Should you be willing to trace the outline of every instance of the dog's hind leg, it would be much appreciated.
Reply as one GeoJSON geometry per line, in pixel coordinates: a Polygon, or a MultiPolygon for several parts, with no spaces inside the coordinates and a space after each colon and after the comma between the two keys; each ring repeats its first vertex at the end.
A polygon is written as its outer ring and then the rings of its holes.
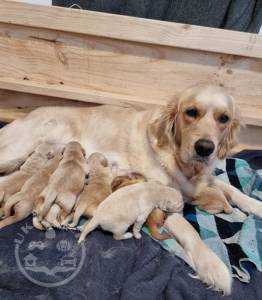
{"type": "MultiPolygon", "coordinates": [[[[25,117],[20,119],[18,119],[0,129],[0,173],[7,173],[13,171],[19,167],[41,142],[50,141],[63,143],[63,137],[65,134],[65,129],[63,132],[63,123],[60,129],[58,129],[57,113],[54,113],[52,108],[41,108],[32,112],[25,117]]],[[[70,129],[68,134],[70,138],[70,129]]]]}
{"type": "MultiPolygon", "coordinates": [[[[52,190],[50,191],[46,190],[48,191],[43,193],[44,196],[41,195],[40,197],[43,197],[43,204],[40,210],[39,217],[41,221],[47,214],[52,205],[55,201],[57,197],[57,192],[52,190]]],[[[48,190],[48,187],[47,188],[48,190]]]]}
{"type": "Polygon", "coordinates": [[[85,237],[97,227],[98,227],[99,223],[97,221],[95,217],[93,217],[86,225],[85,223],[85,227],[84,227],[82,232],[78,241],[78,243],[82,243],[80,242],[84,241],[85,237]]]}
{"type": "Polygon", "coordinates": [[[80,219],[82,215],[84,215],[86,208],[84,205],[78,204],[80,205],[76,207],[73,217],[73,222],[68,225],[71,227],[76,227],[79,222],[80,219]]]}
{"type": "Polygon", "coordinates": [[[20,201],[22,200],[21,194],[22,195],[19,191],[18,193],[10,197],[7,201],[4,206],[4,215],[5,217],[9,217],[11,213],[12,208],[20,201]]]}
{"type": "Polygon", "coordinates": [[[137,219],[135,223],[134,222],[133,231],[134,236],[136,239],[140,239],[141,238],[141,234],[140,232],[142,227],[146,220],[147,216],[148,215],[140,215],[137,219]]]}
{"type": "Polygon", "coordinates": [[[74,206],[76,201],[76,197],[73,193],[67,192],[62,192],[64,193],[59,193],[57,196],[56,203],[68,214],[66,215],[70,214],[70,213],[74,206]]]}
{"type": "Polygon", "coordinates": [[[40,135],[39,138],[35,135],[33,131],[36,131],[36,128],[32,128],[26,118],[16,120],[4,127],[0,131],[0,173],[10,173],[18,168],[19,168],[36,147],[40,141],[40,135]]]}
{"type": "Polygon", "coordinates": [[[27,217],[31,214],[33,205],[32,205],[31,201],[25,200],[24,201],[20,201],[15,207],[15,212],[13,216],[10,216],[5,219],[2,221],[0,221],[0,229],[4,227],[12,224],[22,220],[27,217]]]}

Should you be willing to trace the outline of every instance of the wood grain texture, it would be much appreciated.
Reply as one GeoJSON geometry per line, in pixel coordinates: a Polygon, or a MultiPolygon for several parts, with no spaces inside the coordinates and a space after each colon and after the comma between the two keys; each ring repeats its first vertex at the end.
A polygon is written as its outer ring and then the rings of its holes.
{"type": "Polygon", "coordinates": [[[262,59],[213,53],[130,42],[44,29],[38,29],[0,23],[0,88],[17,91],[83,101],[128,106],[133,106],[140,109],[154,105],[164,105],[177,94],[192,85],[202,83],[213,83],[226,87],[240,105],[245,120],[249,124],[262,126],[262,59]]]}
{"type": "Polygon", "coordinates": [[[168,46],[222,53],[253,57],[262,58],[262,37],[255,34],[245,33],[183,24],[138,18],[87,11],[81,11],[72,9],[57,7],[49,7],[2,0],[0,3],[0,22],[33,27],[50,29],[58,31],[64,31],[110,38],[150,44],[168,46]]]}

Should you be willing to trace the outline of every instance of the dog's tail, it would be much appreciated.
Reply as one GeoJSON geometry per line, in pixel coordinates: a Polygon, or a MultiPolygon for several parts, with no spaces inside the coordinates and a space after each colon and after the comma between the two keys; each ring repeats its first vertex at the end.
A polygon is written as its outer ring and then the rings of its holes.
{"type": "Polygon", "coordinates": [[[98,227],[99,223],[98,223],[96,218],[94,216],[85,226],[82,232],[78,241],[78,243],[81,243],[89,233],[98,227]]]}
{"type": "Polygon", "coordinates": [[[148,227],[149,231],[153,238],[157,239],[158,240],[163,240],[172,238],[172,236],[171,235],[166,233],[167,234],[163,234],[159,233],[157,224],[150,224],[148,227]]]}
{"type": "Polygon", "coordinates": [[[51,191],[46,193],[45,194],[40,196],[42,198],[43,202],[43,204],[39,214],[39,219],[41,220],[45,217],[53,203],[54,203],[57,197],[57,192],[55,191],[51,191]]]}
{"type": "Polygon", "coordinates": [[[4,209],[4,214],[5,218],[10,216],[12,208],[19,202],[22,200],[22,193],[19,192],[9,198],[5,204],[4,209]]]}

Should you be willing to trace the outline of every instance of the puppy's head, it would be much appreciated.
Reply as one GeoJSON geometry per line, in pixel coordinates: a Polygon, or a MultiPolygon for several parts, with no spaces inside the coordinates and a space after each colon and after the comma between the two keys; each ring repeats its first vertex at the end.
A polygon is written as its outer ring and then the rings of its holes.
{"type": "Polygon", "coordinates": [[[99,166],[99,165],[103,167],[107,167],[109,166],[107,158],[102,154],[98,152],[94,152],[96,153],[93,153],[88,157],[87,162],[90,166],[99,166]]]}
{"type": "Polygon", "coordinates": [[[162,148],[167,147],[171,148],[184,164],[190,163],[207,164],[212,163],[215,158],[223,159],[228,154],[235,144],[236,134],[240,125],[240,118],[235,104],[232,97],[226,93],[225,89],[215,86],[198,86],[189,89],[182,93],[180,97],[171,101],[151,126],[151,131],[157,140],[157,145],[162,148]]]}
{"type": "Polygon", "coordinates": [[[77,153],[78,155],[78,156],[86,158],[86,153],[84,149],[80,143],[76,141],[72,141],[65,145],[65,146],[63,150],[62,151],[63,156],[66,157],[68,155],[72,156],[72,153],[77,153]]]}
{"type": "Polygon", "coordinates": [[[114,178],[111,184],[112,191],[115,191],[123,187],[141,182],[145,182],[146,180],[145,176],[144,176],[141,174],[136,172],[132,172],[126,175],[118,176],[117,176],[114,178]]]}

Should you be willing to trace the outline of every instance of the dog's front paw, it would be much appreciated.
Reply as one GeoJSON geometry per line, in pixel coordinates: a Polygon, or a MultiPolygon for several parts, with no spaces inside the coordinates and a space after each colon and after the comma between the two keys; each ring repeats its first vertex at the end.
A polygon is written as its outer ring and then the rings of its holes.
{"type": "Polygon", "coordinates": [[[232,277],[230,272],[224,263],[217,257],[215,253],[210,250],[203,242],[198,247],[197,246],[193,252],[186,251],[191,263],[192,268],[196,271],[196,276],[191,276],[199,279],[202,281],[215,291],[219,291],[226,295],[230,295],[232,287],[232,277]]]}
{"type": "Polygon", "coordinates": [[[262,201],[257,200],[250,197],[246,195],[242,194],[240,199],[237,200],[241,203],[238,205],[237,201],[235,201],[239,208],[248,213],[253,214],[261,218],[262,218],[262,201]]]}

